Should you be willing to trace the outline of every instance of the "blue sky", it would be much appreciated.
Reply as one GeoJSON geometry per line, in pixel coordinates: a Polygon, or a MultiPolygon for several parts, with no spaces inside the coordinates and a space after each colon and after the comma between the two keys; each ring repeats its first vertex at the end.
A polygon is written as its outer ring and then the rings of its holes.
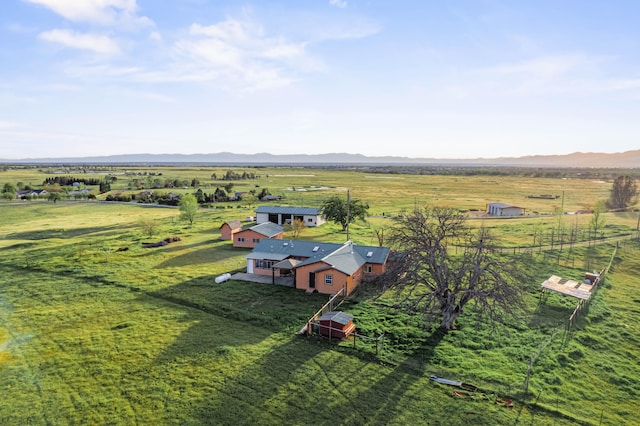
{"type": "Polygon", "coordinates": [[[342,152],[378,156],[388,155],[421,158],[485,158],[578,152],[618,152],[640,149],[640,10],[639,1],[543,0],[412,1],[306,0],[272,1],[142,0],[4,0],[0,26],[0,159],[149,153],[236,153],[309,154],[342,152]]]}

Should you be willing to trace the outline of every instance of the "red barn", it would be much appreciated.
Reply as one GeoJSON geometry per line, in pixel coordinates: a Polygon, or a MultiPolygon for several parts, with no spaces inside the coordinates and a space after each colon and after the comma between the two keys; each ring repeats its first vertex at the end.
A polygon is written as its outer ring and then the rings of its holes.
{"type": "Polygon", "coordinates": [[[319,330],[322,335],[337,338],[344,338],[355,331],[355,326],[353,323],[353,317],[343,312],[336,311],[332,311],[323,315],[318,319],[319,323],[319,330]]]}

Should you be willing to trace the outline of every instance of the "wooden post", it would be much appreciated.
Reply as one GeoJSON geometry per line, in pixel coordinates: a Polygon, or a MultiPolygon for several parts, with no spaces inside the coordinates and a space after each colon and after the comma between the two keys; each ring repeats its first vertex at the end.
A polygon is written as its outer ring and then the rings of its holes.
{"type": "Polygon", "coordinates": [[[533,361],[533,355],[530,355],[530,359],[529,359],[527,372],[525,382],[525,387],[524,391],[526,395],[528,392],[529,381],[530,379],[533,361]]]}

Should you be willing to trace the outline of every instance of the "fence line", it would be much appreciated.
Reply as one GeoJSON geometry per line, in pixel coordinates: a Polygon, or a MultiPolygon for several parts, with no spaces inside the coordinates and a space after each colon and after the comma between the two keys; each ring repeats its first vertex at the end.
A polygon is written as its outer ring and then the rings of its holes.
{"type": "Polygon", "coordinates": [[[311,322],[316,321],[320,316],[324,315],[325,311],[330,312],[335,308],[339,307],[346,298],[345,291],[342,287],[338,292],[331,297],[328,302],[327,302],[307,320],[306,324],[297,334],[311,334],[311,322]],[[341,299],[334,304],[334,302],[341,297],[341,299]]]}

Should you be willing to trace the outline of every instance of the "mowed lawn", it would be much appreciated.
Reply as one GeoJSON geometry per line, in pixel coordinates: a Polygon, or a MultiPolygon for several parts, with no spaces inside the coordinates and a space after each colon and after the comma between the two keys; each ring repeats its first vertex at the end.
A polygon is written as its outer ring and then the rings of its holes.
{"type": "MultiPolygon", "coordinates": [[[[528,317],[493,333],[464,319],[460,330],[441,337],[420,326],[420,318],[394,312],[392,294],[376,300],[361,294],[343,305],[354,316],[361,332],[373,336],[386,332],[385,348],[377,357],[371,344],[345,342],[339,345],[312,337],[296,336],[296,331],[328,298],[291,289],[233,281],[215,284],[216,275],[243,269],[246,252],[218,239],[220,224],[229,219],[242,218],[250,208],[202,210],[192,228],[179,220],[177,209],[95,203],[0,204],[0,385],[4,391],[0,407],[1,424],[312,424],[634,424],[640,375],[638,326],[640,322],[637,245],[628,239],[620,249],[604,286],[596,295],[587,313],[568,334],[561,323],[573,311],[574,301],[554,294],[540,303],[539,284],[551,273],[580,274],[584,265],[606,265],[614,245],[576,248],[572,256],[535,255],[527,267],[532,268],[528,317]],[[432,373],[477,384],[487,391],[472,398],[452,398],[450,387],[428,380],[432,373]],[[137,222],[142,216],[155,218],[160,224],[156,235],[144,236],[137,222]],[[182,240],[157,249],[142,249],[142,242],[159,240],[170,235],[182,240]],[[530,357],[535,356],[528,395],[522,392],[530,357]],[[497,396],[515,399],[514,409],[493,404],[497,396]]],[[[388,219],[375,218],[370,224],[354,224],[354,241],[371,245],[371,227],[388,226],[388,219]]],[[[339,240],[345,236],[333,224],[303,233],[302,238],[339,240]]],[[[505,237],[522,233],[521,222],[505,221],[514,231],[502,231],[505,237]]],[[[343,187],[339,178],[332,186],[343,187]]]]}

